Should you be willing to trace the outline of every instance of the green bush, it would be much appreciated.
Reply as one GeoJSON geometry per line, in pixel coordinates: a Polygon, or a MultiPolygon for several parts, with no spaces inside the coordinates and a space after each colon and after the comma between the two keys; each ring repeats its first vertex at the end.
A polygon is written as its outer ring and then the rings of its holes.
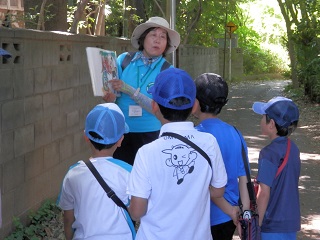
{"type": "Polygon", "coordinates": [[[61,211],[52,200],[47,200],[38,210],[37,212],[32,212],[28,215],[31,220],[29,226],[23,226],[23,225],[18,217],[14,217],[13,222],[15,229],[9,236],[4,239],[7,240],[36,240],[43,239],[47,234],[46,229],[50,228],[49,224],[51,220],[55,218],[61,211]]]}

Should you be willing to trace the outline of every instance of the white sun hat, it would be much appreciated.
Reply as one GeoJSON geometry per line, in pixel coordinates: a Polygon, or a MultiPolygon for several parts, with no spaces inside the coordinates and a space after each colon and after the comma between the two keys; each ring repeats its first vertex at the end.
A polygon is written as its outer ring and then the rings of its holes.
{"type": "Polygon", "coordinates": [[[138,49],[139,45],[138,40],[143,33],[148,29],[154,27],[158,27],[164,29],[168,32],[169,39],[168,44],[169,42],[169,47],[165,53],[168,54],[176,50],[178,47],[180,43],[180,36],[178,32],[174,30],[171,29],[168,22],[163,18],[159,17],[152,17],[147,21],[137,26],[134,30],[131,38],[131,42],[134,48],[138,49]]]}

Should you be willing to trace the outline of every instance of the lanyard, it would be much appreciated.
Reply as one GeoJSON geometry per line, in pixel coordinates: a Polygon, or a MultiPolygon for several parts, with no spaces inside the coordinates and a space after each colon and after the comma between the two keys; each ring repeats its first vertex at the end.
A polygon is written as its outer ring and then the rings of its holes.
{"type": "Polygon", "coordinates": [[[153,69],[151,66],[151,64],[149,67],[147,71],[144,76],[143,75],[141,79],[139,79],[140,77],[140,73],[139,68],[138,66],[137,77],[137,88],[139,89],[143,86],[150,75],[153,71],[155,68],[156,70],[156,68],[161,61],[161,58],[156,64],[153,69]],[[141,83],[139,86],[139,82],[141,83]],[[144,81],[141,80],[145,79],[144,80],[144,81]]]}

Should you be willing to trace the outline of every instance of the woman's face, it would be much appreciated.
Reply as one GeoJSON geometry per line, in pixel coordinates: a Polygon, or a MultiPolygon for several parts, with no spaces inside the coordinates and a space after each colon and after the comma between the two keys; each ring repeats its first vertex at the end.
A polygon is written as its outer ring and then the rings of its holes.
{"type": "Polygon", "coordinates": [[[156,28],[152,30],[146,35],[146,36],[144,40],[144,49],[143,51],[146,56],[152,57],[156,57],[162,55],[166,48],[167,44],[167,31],[161,28],[156,28]]]}

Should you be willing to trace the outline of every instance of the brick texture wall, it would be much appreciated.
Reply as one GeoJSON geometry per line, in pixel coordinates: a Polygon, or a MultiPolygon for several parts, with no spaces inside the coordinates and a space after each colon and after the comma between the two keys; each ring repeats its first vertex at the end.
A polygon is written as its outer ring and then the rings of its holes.
{"type": "MultiPolygon", "coordinates": [[[[81,159],[85,159],[89,157],[88,149],[83,139],[84,119],[91,108],[102,101],[100,97],[93,97],[88,66],[86,58],[85,47],[90,46],[114,50],[119,54],[125,51],[133,51],[130,41],[118,38],[77,35],[59,32],[44,32],[32,30],[16,29],[0,29],[0,46],[12,54],[12,58],[8,59],[0,58],[0,184],[2,199],[2,209],[3,225],[0,231],[0,240],[12,230],[12,220],[14,216],[20,217],[23,222],[27,221],[28,211],[37,209],[46,199],[57,197],[62,180],[69,166],[81,159]]],[[[219,73],[219,50],[215,48],[180,46],[177,52],[178,66],[187,71],[194,77],[204,72],[214,72],[219,73]]]]}

